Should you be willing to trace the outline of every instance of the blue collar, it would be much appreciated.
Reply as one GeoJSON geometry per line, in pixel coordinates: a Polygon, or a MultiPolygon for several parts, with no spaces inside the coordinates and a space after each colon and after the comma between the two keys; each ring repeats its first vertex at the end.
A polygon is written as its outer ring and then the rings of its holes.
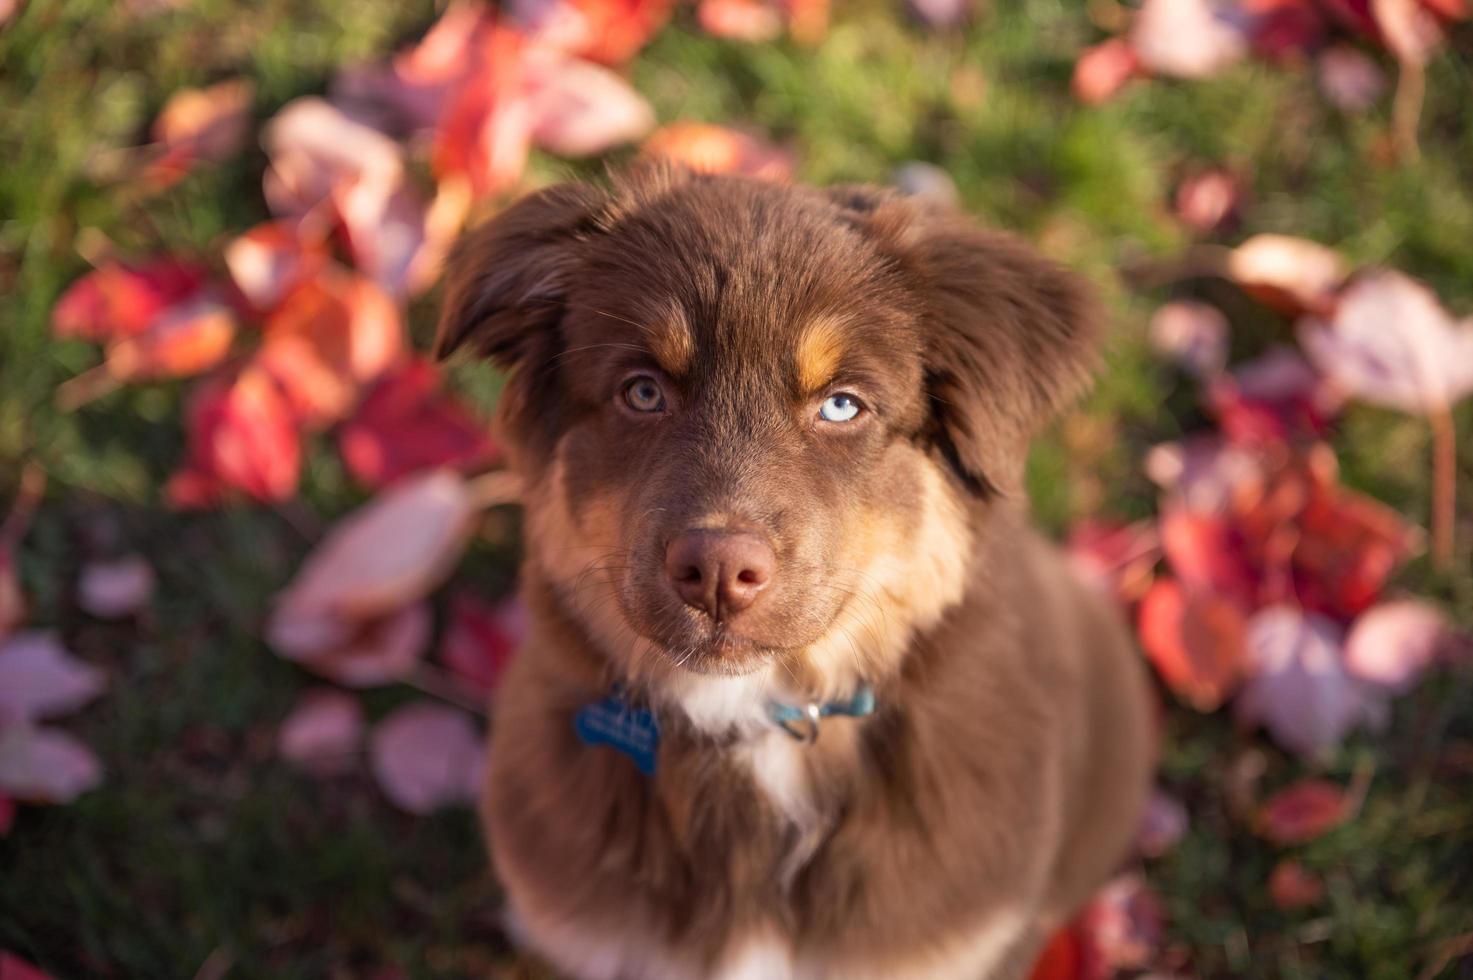
{"type": "MultiPolygon", "coordinates": [[[[573,720],[576,734],[586,745],[602,745],[615,749],[630,758],[644,775],[654,775],[660,735],[658,721],[650,708],[632,705],[626,700],[622,687],[617,686],[606,699],[585,705],[576,712],[573,720]]],[[[817,741],[821,719],[833,716],[863,717],[874,713],[876,704],[873,688],[866,684],[861,686],[850,700],[823,702],[811,701],[799,707],[775,701],[768,701],[767,714],[771,721],[796,740],[809,744],[817,741]]]]}

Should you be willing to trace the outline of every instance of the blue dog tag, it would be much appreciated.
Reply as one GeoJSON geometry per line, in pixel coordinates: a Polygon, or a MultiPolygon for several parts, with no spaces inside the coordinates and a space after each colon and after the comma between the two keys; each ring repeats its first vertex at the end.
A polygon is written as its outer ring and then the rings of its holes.
{"type": "Polygon", "coordinates": [[[582,742],[591,746],[606,745],[628,756],[642,773],[650,777],[655,772],[660,730],[653,712],[647,709],[632,707],[616,694],[603,700],[588,704],[579,709],[574,718],[575,731],[582,742]]]}

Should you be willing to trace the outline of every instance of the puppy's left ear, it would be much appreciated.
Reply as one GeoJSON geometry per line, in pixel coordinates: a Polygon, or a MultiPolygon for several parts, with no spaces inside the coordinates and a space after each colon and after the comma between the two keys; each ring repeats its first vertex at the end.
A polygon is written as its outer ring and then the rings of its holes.
{"type": "Polygon", "coordinates": [[[891,243],[897,258],[916,285],[925,317],[927,382],[932,404],[933,438],[970,488],[983,495],[1021,492],[1028,445],[1033,435],[1083,391],[1098,360],[1103,318],[1095,293],[1082,278],[1047,259],[1016,237],[977,227],[961,215],[894,196],[854,197],[839,203],[867,213],[869,227],[891,243]]]}

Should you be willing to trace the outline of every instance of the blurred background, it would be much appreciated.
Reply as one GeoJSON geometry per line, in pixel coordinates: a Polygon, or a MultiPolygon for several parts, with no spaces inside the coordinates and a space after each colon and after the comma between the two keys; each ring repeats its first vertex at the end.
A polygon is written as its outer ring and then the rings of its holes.
{"type": "Polygon", "coordinates": [[[1162,771],[1133,862],[1050,947],[1035,977],[1473,977],[1473,699],[1467,633],[1473,614],[1473,211],[1473,33],[1465,0],[834,0],[509,0],[504,7],[419,0],[0,0],[0,870],[0,977],[373,977],[545,976],[506,945],[472,809],[486,701],[522,630],[514,589],[519,515],[487,427],[501,379],[485,364],[430,364],[439,261],[457,232],[528,189],[651,154],[765,179],[892,184],[1019,232],[1098,282],[1113,315],[1107,366],[1092,396],[1034,447],[1028,482],[1041,521],[1068,546],[1080,573],[1119,598],[1160,681],[1162,771]]]}

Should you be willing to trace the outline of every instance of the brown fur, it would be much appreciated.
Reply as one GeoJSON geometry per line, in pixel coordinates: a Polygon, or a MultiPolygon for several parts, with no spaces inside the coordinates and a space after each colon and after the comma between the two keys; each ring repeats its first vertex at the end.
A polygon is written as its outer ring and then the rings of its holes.
{"type": "Polygon", "coordinates": [[[1097,320],[1082,284],[1016,241],[870,188],[816,191],[647,168],[603,191],[573,184],[532,195],[469,236],[453,260],[439,347],[471,344],[512,369],[500,420],[528,494],[523,587],[533,627],[496,700],[485,814],[493,857],[527,941],[567,971],[584,976],[1022,976],[1048,931],[1072,913],[1123,857],[1149,777],[1148,714],[1140,664],[1112,610],[1076,584],[1014,503],[1028,438],[1080,388],[1092,362],[1097,320]],[[753,528],[772,544],[779,572],[757,603],[730,622],[713,622],[675,599],[661,571],[664,543],[684,528],[753,528]],[[571,717],[617,682],[657,710],[662,730],[657,775],[647,778],[615,751],[578,742],[571,717]],[[870,718],[825,720],[816,744],[798,744],[762,717],[768,697],[791,703],[846,697],[867,682],[880,707],[870,718]],[[662,413],[632,415],[618,399],[630,371],[657,378],[668,400],[662,413]],[[815,401],[839,389],[857,392],[867,409],[856,425],[818,422],[815,401]]]}

